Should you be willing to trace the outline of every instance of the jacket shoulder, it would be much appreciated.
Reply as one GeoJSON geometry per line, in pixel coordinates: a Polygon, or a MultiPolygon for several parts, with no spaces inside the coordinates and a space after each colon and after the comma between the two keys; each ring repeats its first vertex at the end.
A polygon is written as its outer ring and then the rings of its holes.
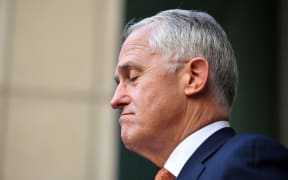
{"type": "Polygon", "coordinates": [[[207,159],[207,162],[204,162],[206,169],[203,173],[203,177],[210,174],[219,175],[220,179],[288,179],[288,150],[282,145],[277,142],[271,138],[262,135],[249,133],[239,134],[233,137],[222,146],[211,158],[207,159]]]}

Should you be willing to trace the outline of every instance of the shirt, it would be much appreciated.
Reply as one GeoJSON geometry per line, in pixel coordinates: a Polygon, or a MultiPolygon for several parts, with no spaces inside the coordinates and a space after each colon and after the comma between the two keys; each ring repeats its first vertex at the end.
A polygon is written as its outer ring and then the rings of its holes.
{"type": "Polygon", "coordinates": [[[230,125],[228,121],[217,121],[202,128],[193,133],[187,137],[178,145],[177,146],[170,155],[168,159],[164,165],[164,167],[176,177],[178,176],[181,170],[184,166],[185,164],[192,155],[203,142],[210,136],[217,131],[221,129],[226,127],[230,127],[230,125]]]}

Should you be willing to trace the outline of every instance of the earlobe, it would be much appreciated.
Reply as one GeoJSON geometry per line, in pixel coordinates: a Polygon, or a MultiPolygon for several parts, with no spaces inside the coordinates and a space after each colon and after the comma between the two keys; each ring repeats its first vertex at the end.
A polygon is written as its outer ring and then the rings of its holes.
{"type": "Polygon", "coordinates": [[[209,73],[209,65],[207,60],[201,57],[199,57],[191,59],[187,65],[187,72],[186,72],[189,78],[186,83],[185,90],[184,90],[186,95],[189,96],[197,94],[204,91],[205,88],[208,83],[209,73]]]}

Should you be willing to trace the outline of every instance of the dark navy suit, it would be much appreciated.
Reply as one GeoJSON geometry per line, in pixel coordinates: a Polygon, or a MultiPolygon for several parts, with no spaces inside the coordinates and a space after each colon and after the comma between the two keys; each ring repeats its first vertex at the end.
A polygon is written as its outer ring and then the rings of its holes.
{"type": "Polygon", "coordinates": [[[179,180],[243,180],[281,180],[288,179],[288,150],[270,138],[254,134],[236,134],[232,128],[223,128],[215,133],[206,140],[188,160],[176,179],[179,180]]]}

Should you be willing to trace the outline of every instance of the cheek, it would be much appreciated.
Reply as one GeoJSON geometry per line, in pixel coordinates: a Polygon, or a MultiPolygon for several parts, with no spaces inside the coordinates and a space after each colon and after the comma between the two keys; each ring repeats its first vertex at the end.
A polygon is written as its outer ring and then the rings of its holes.
{"type": "Polygon", "coordinates": [[[138,105],[145,106],[141,108],[149,108],[152,105],[157,104],[162,97],[162,90],[160,88],[150,87],[140,87],[139,90],[134,92],[135,101],[136,101],[138,105]],[[146,106],[149,104],[150,106],[146,106]]]}
{"type": "Polygon", "coordinates": [[[149,123],[150,125],[150,121],[154,121],[158,113],[159,115],[159,109],[163,106],[161,102],[162,97],[161,96],[161,91],[157,90],[156,88],[150,87],[141,86],[133,91],[131,94],[132,103],[131,104],[135,109],[137,120],[138,123],[145,124],[149,123]]]}
{"type": "Polygon", "coordinates": [[[174,94],[170,88],[170,90],[166,89],[154,88],[142,88],[141,90],[134,94],[135,100],[135,107],[137,111],[139,116],[141,116],[140,122],[141,121],[145,121],[156,125],[158,121],[159,122],[164,118],[169,115],[172,104],[171,103],[174,95],[170,95],[171,93],[174,94]]]}
{"type": "Polygon", "coordinates": [[[171,78],[167,78],[167,77],[159,75],[158,78],[149,78],[150,79],[146,81],[141,83],[131,91],[132,104],[134,107],[138,116],[140,122],[145,123],[151,123],[155,124],[158,122],[149,122],[152,121],[163,121],[160,119],[168,118],[169,114],[173,113],[173,111],[177,110],[177,105],[179,105],[180,98],[181,94],[180,89],[177,89],[177,83],[175,79],[171,78]],[[161,76],[161,80],[159,78],[161,76]]]}

